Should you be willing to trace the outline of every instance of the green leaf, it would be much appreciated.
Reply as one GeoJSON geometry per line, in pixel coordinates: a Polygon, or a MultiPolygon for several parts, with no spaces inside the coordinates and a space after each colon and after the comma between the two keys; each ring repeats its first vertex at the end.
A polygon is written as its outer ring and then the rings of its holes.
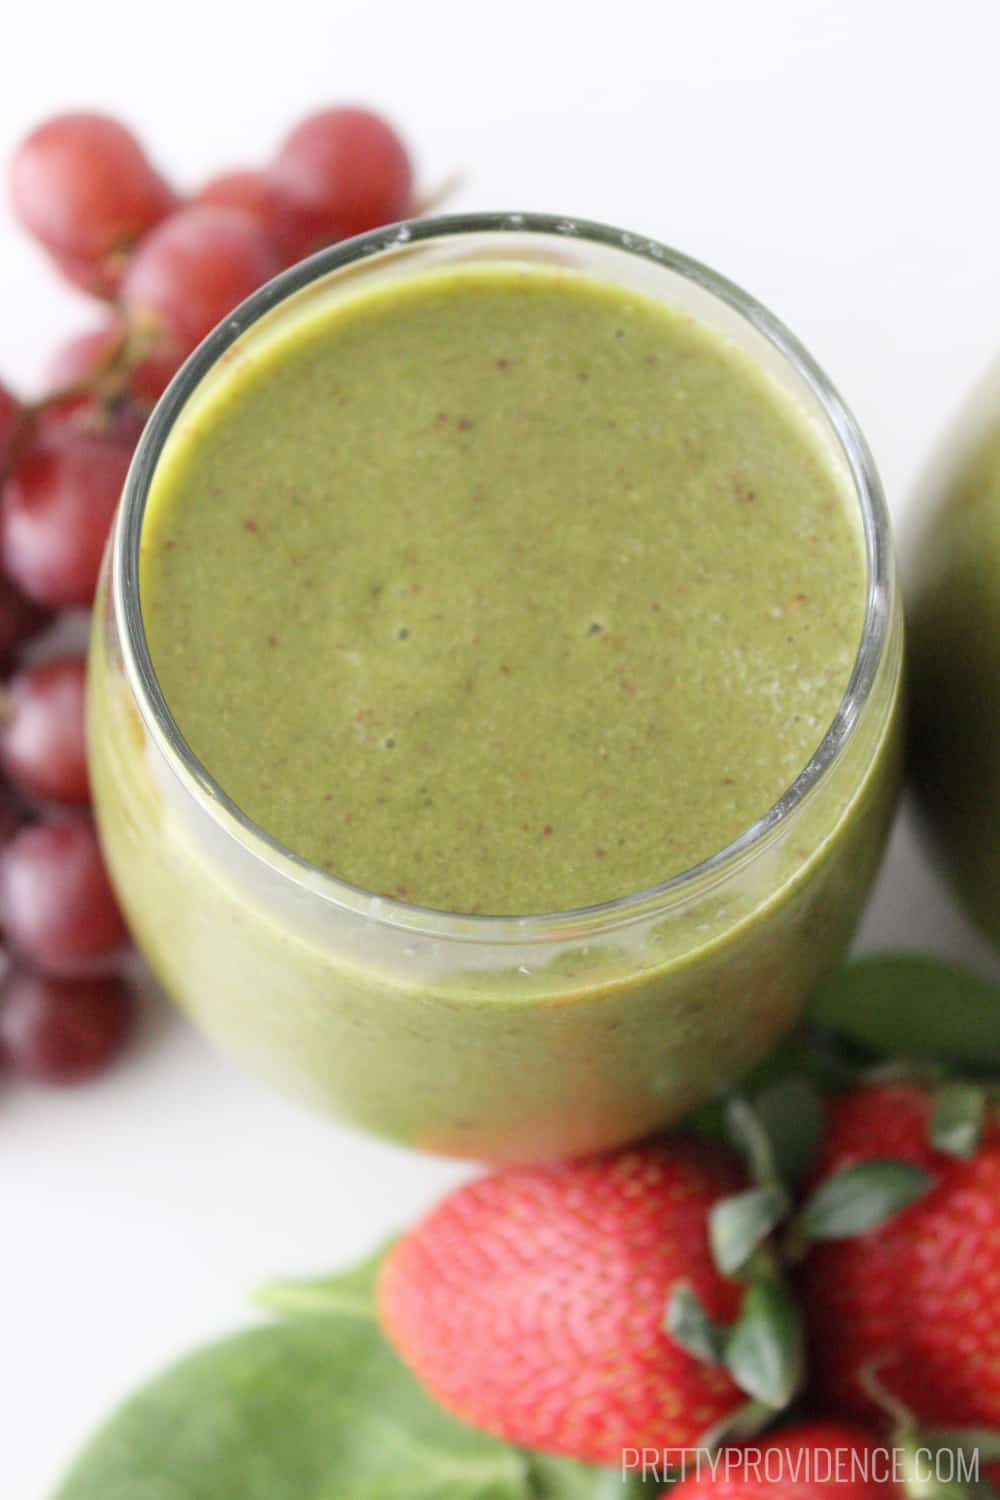
{"type": "Polygon", "coordinates": [[[1000,1069],[1000,985],[992,984],[959,967],[921,955],[885,954],[858,959],[840,968],[818,987],[809,1002],[809,1017],[879,1054],[950,1058],[979,1068],[1000,1069]]]}
{"type": "Polygon", "coordinates": [[[730,1444],[737,1444],[760,1433],[774,1421],[775,1413],[771,1406],[755,1400],[749,1400],[727,1414],[702,1434],[698,1440],[698,1447],[711,1452],[730,1444]]]}
{"type": "Polygon", "coordinates": [[[59,1488],[53,1500],[595,1500],[643,1493],[639,1488],[610,1488],[609,1472],[557,1459],[539,1459],[464,1425],[430,1400],[381,1337],[372,1318],[351,1313],[295,1318],[249,1330],[188,1357],[141,1389],[99,1430],[59,1488]]]}
{"type": "Polygon", "coordinates": [[[821,1093],[813,1082],[801,1075],[794,1075],[774,1082],[754,1096],[754,1108],[769,1138],[780,1178],[787,1186],[796,1187],[806,1178],[815,1161],[823,1138],[826,1121],[826,1111],[821,1093]]]}
{"type": "Polygon", "coordinates": [[[725,1363],[737,1384],[752,1398],[774,1409],[784,1408],[799,1389],[804,1378],[804,1341],[801,1320],[797,1305],[785,1285],[779,1280],[766,1277],[751,1284],[745,1294],[739,1315],[729,1334],[725,1350],[725,1363]]]}
{"type": "Polygon", "coordinates": [[[940,1442],[922,1429],[916,1428],[896,1433],[896,1443],[899,1460],[900,1489],[908,1500],[986,1500],[996,1496],[983,1478],[976,1479],[976,1471],[987,1455],[981,1454],[977,1462],[974,1449],[964,1442],[940,1442]],[[941,1465],[939,1456],[945,1453],[950,1455],[945,1465],[941,1465]]]}
{"type": "MultiPolygon", "coordinates": [[[[824,1091],[851,1086],[856,1070],[848,1043],[834,1036],[828,1028],[799,1026],[742,1081],[741,1092],[756,1104],[773,1085],[782,1085],[794,1077],[812,1085],[818,1096],[824,1091]]],[[[729,1096],[715,1096],[691,1113],[685,1120],[685,1128],[699,1135],[714,1139],[730,1139],[724,1119],[729,1096]]]]}
{"type": "Polygon", "coordinates": [[[772,1186],[781,1183],[776,1158],[770,1137],[755,1109],[743,1095],[735,1095],[728,1101],[726,1109],[726,1127],[729,1138],[734,1146],[744,1157],[752,1180],[756,1186],[772,1186]]]}
{"type": "Polygon", "coordinates": [[[790,1210],[790,1198],[780,1186],[765,1186],[750,1189],[742,1193],[724,1198],[714,1204],[709,1215],[709,1238],[712,1257],[719,1271],[725,1275],[735,1274],[749,1261],[754,1252],[790,1210]]]}
{"type": "Polygon", "coordinates": [[[820,1183],[793,1221],[790,1236],[793,1243],[846,1238],[874,1228],[911,1204],[928,1191],[933,1184],[931,1175],[914,1164],[894,1159],[873,1158],[839,1170],[820,1183]]]}
{"type": "Polygon", "coordinates": [[[256,1290],[253,1295],[254,1301],[281,1316],[340,1314],[375,1317],[375,1290],[379,1272],[393,1242],[389,1241],[377,1249],[368,1259],[353,1267],[322,1278],[299,1281],[270,1283],[256,1290]]]}
{"type": "Polygon", "coordinates": [[[632,1500],[639,1496],[662,1496],[663,1484],[655,1481],[642,1482],[640,1471],[631,1469],[624,1478],[620,1465],[610,1468],[593,1466],[548,1455],[524,1452],[531,1481],[536,1487],[528,1491],[534,1500],[632,1500]]]}
{"type": "Polygon", "coordinates": [[[727,1332],[726,1328],[711,1318],[694,1291],[687,1283],[680,1282],[674,1287],[668,1300],[664,1318],[664,1329],[678,1345],[697,1358],[708,1363],[717,1363],[721,1360],[727,1332]]]}
{"type": "Polygon", "coordinates": [[[937,1090],[929,1130],[930,1143],[939,1151],[961,1158],[968,1158],[975,1154],[982,1139],[987,1107],[987,1091],[974,1084],[956,1081],[944,1084],[937,1090]]]}
{"type": "Polygon", "coordinates": [[[978,1453],[982,1463],[1000,1461],[1000,1430],[986,1428],[964,1427],[921,1427],[918,1436],[930,1446],[941,1449],[960,1450],[967,1453],[978,1453]]]}

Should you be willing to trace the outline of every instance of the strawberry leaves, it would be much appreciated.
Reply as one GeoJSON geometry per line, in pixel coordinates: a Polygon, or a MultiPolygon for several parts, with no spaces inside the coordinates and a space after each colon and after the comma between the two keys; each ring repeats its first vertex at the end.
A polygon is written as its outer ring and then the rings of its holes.
{"type": "Polygon", "coordinates": [[[732,1275],[742,1271],[757,1250],[789,1212],[792,1200],[778,1183],[753,1188],[737,1195],[722,1199],[710,1211],[708,1228],[710,1247],[714,1263],[723,1274],[732,1275]]]}
{"type": "MultiPolygon", "coordinates": [[[[680,1283],[670,1297],[663,1326],[673,1339],[696,1358],[724,1366],[755,1407],[779,1412],[795,1398],[806,1380],[802,1314],[785,1279],[785,1269],[797,1263],[814,1241],[845,1238],[871,1230],[912,1204],[933,1186],[933,1177],[917,1165],[893,1159],[874,1159],[846,1167],[820,1181],[796,1210],[792,1191],[811,1170],[821,1143],[825,1118],[824,1104],[810,1082],[794,1077],[770,1084],[753,1103],[739,1095],[727,1102],[724,1124],[728,1137],[745,1158],[752,1186],[717,1201],[709,1212],[707,1230],[713,1262],[723,1275],[739,1277],[746,1285],[737,1318],[726,1328],[712,1321],[690,1287],[680,1283]]],[[[945,1125],[960,1145],[967,1140],[978,1102],[965,1091],[943,1095],[942,1112],[945,1125]]]]}
{"type": "MultiPolygon", "coordinates": [[[[805,1377],[804,1336],[799,1309],[783,1278],[780,1260],[767,1241],[792,1210],[792,1198],[782,1176],[785,1161],[799,1172],[811,1161],[820,1135],[814,1124],[823,1119],[819,1106],[814,1110],[812,1086],[795,1078],[791,1094],[782,1081],[766,1089],[766,1114],[742,1096],[732,1097],[725,1110],[725,1132],[745,1158],[752,1186],[717,1201],[709,1211],[707,1230],[713,1262],[723,1275],[737,1276],[747,1284],[736,1318],[726,1327],[713,1321],[688,1285],[674,1287],[663,1325],[676,1342],[701,1360],[723,1365],[750,1400],[744,1409],[750,1430],[756,1431],[798,1394],[805,1377]],[[790,1153],[785,1146],[786,1130],[796,1134],[799,1120],[806,1121],[806,1135],[790,1153]]],[[[721,1441],[730,1435],[728,1428],[707,1435],[703,1441],[721,1441]]]]}
{"type": "MultiPolygon", "coordinates": [[[[792,1115],[780,1082],[766,1091],[770,1099],[768,1118],[746,1099],[736,1095],[727,1106],[726,1125],[729,1136],[745,1158],[753,1187],[715,1203],[710,1213],[708,1231],[713,1260],[722,1274],[738,1274],[747,1284],[738,1315],[728,1331],[721,1353],[721,1362],[752,1401],[777,1412],[789,1403],[800,1389],[805,1377],[804,1340],[800,1311],[784,1281],[779,1261],[766,1242],[791,1210],[792,1200],[782,1176],[785,1127],[792,1127],[792,1115]]],[[[794,1152],[795,1159],[803,1158],[801,1145],[794,1152]]]]}
{"type": "Polygon", "coordinates": [[[726,1326],[710,1317],[697,1295],[687,1283],[681,1282],[674,1287],[668,1301],[662,1326],[678,1345],[698,1359],[707,1363],[722,1363],[728,1330],[726,1326]]]}
{"type": "Polygon", "coordinates": [[[773,1083],[754,1096],[753,1107],[757,1117],[770,1142],[775,1167],[781,1181],[791,1188],[797,1188],[807,1176],[814,1164],[822,1141],[826,1120],[826,1110],[822,1096],[812,1080],[797,1074],[792,1074],[773,1083]]]}
{"type": "Polygon", "coordinates": [[[988,1095],[986,1089],[974,1084],[955,1080],[943,1084],[937,1091],[929,1127],[929,1140],[936,1150],[964,1159],[974,1155],[982,1139],[988,1103],[988,1095]]]}
{"type": "Polygon", "coordinates": [[[874,1158],[844,1168],[823,1180],[807,1199],[790,1226],[788,1244],[798,1250],[813,1241],[847,1238],[873,1229],[923,1196],[934,1183],[930,1174],[914,1164],[889,1158],[874,1158]]]}
{"type": "Polygon", "coordinates": [[[801,1317],[794,1299],[780,1277],[764,1274],[752,1281],[745,1293],[739,1314],[728,1335],[723,1352],[723,1362],[738,1385],[753,1399],[776,1411],[785,1407],[799,1391],[805,1376],[804,1340],[801,1317]]]}

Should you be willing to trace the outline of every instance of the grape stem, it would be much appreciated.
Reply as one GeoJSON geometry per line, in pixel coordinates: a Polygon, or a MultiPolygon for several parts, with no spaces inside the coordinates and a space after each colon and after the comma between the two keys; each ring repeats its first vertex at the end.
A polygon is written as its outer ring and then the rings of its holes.
{"type": "Polygon", "coordinates": [[[457,192],[461,190],[466,178],[466,172],[456,169],[448,174],[437,184],[415,198],[412,211],[414,217],[424,217],[438,209],[457,192]]]}

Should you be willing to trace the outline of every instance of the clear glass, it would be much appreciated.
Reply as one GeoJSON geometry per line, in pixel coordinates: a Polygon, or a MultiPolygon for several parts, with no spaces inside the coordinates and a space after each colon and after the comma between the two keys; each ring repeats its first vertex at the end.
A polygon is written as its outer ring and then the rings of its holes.
{"type": "Polygon", "coordinates": [[[412,222],[332,248],[268,284],[213,333],[183,368],[151,418],[130,473],[106,564],[93,637],[89,709],[95,803],[111,870],[138,942],[163,984],[204,1030],[256,1072],[324,1109],[400,1142],[448,1154],[524,1161],[620,1144],[678,1117],[749,1069],[794,1021],[812,984],[847,944],[882,851],[897,788],[901,626],[885,503],[865,440],[827,379],[789,332],[751,298],[701,265],[657,243],[596,224],[532,215],[476,215],[412,222]],[[472,258],[509,266],[544,259],[684,308],[744,347],[805,410],[858,512],[869,564],[865,629],[846,694],[814,758],[764,817],[701,865],[651,888],[593,908],[519,918],[442,914],[359,890],[303,862],[248,820],[191,754],[159,690],[144,634],[138,563],[145,502],[157,459],[180,409],[226,376],[227,362],[289,318],[366,284],[472,258]]]}

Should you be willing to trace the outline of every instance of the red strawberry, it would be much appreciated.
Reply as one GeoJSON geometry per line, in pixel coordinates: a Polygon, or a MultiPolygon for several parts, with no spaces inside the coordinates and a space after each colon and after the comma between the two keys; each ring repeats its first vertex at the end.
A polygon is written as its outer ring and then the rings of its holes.
{"type": "Polygon", "coordinates": [[[935,1183],[928,1193],[878,1227],[856,1237],[816,1244],[803,1267],[802,1284],[816,1387],[829,1408],[871,1417],[877,1409],[858,1382],[858,1372],[876,1364],[878,1380],[924,1424],[1000,1427],[1000,1128],[990,1119],[976,1152],[965,1160],[933,1149],[928,1139],[932,1097],[917,1085],[895,1084],[850,1091],[832,1102],[827,1136],[819,1167],[820,1177],[873,1157],[893,1157],[927,1169],[935,1183]]]}
{"type": "Polygon", "coordinates": [[[689,1458],[686,1477],[668,1492],[672,1500],[886,1500],[902,1491],[893,1481],[893,1454],[884,1442],[859,1428],[839,1423],[811,1420],[749,1443],[709,1455],[702,1449],[697,1459],[689,1458]]]}
{"type": "Polygon", "coordinates": [[[741,1166],[732,1154],[706,1142],[663,1140],[595,1158],[549,1166],[505,1169],[458,1189],[397,1244],[388,1257],[379,1285],[380,1315],[386,1334],[432,1395],[458,1416],[509,1441],[595,1463],[618,1463],[623,1447],[688,1445],[746,1399],[723,1369],[697,1361],[663,1332],[664,1304],[678,1280],[687,1282],[713,1318],[728,1320],[736,1314],[741,1290],[713,1268],[705,1223],[713,1202],[745,1185],[741,1166]]]}

